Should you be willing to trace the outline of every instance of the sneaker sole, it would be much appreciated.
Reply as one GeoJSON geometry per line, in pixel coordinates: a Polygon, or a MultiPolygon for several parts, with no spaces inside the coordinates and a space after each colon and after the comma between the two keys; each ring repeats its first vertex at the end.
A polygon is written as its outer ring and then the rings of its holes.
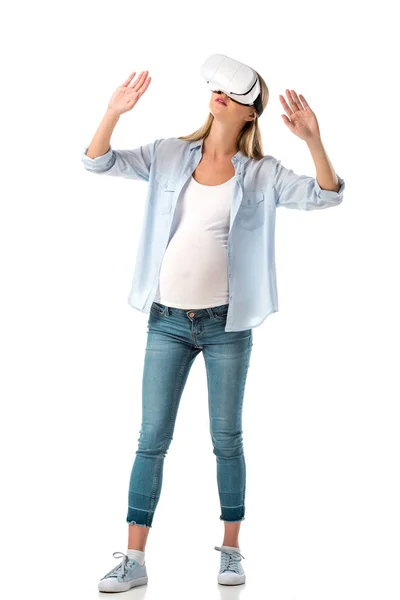
{"type": "Polygon", "coordinates": [[[121,592],[126,591],[136,586],[143,585],[148,583],[148,577],[140,577],[133,580],[126,582],[113,582],[107,583],[107,579],[103,581],[98,584],[98,590],[102,592],[121,592]]]}
{"type": "Polygon", "coordinates": [[[218,575],[218,584],[223,585],[237,585],[244,584],[246,580],[246,576],[244,575],[239,575],[236,577],[229,577],[218,575]]]}

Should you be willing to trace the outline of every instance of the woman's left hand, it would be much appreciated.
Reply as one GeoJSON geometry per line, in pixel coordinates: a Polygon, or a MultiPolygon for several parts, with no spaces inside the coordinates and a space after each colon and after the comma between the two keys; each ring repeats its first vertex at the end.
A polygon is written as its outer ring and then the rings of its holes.
{"type": "Polygon", "coordinates": [[[283,119],[290,131],[302,139],[306,141],[320,138],[320,133],[317,119],[314,113],[311,109],[303,95],[298,96],[294,90],[285,89],[290,106],[288,104],[283,96],[279,95],[282,105],[288,116],[282,114],[283,119]]]}

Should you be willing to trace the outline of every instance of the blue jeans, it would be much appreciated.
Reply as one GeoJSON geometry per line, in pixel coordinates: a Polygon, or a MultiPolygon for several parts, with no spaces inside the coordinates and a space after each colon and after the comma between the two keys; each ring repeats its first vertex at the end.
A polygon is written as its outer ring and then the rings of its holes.
{"type": "Polygon", "coordinates": [[[176,308],[153,302],[149,316],[142,385],[142,420],[138,447],[130,476],[127,519],[127,523],[151,527],[156,507],[160,497],[162,484],[164,460],[172,439],[180,399],[191,367],[197,355],[203,350],[207,376],[210,433],[217,466],[217,481],[221,512],[219,519],[226,521],[242,521],[245,517],[246,466],[243,449],[242,428],[242,410],[245,385],[252,347],[252,329],[233,332],[225,332],[228,304],[210,308],[188,310],[176,308]]]}

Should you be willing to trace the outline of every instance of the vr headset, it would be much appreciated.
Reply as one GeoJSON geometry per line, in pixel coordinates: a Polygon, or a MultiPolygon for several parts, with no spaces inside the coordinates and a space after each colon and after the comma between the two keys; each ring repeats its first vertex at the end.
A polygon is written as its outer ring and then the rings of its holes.
{"type": "Polygon", "coordinates": [[[211,91],[218,93],[222,91],[233,101],[243,105],[254,106],[259,118],[263,111],[261,99],[261,86],[256,72],[250,67],[236,60],[222,54],[211,54],[203,64],[201,68],[201,75],[207,82],[211,91]]]}

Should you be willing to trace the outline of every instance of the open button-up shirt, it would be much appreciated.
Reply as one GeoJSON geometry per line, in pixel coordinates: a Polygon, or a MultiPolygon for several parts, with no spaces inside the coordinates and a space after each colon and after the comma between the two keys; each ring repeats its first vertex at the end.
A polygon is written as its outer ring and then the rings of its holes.
{"type": "MultiPolygon", "coordinates": [[[[268,154],[259,160],[251,159],[239,151],[231,159],[235,172],[235,186],[231,201],[229,232],[227,246],[227,257],[229,300],[225,331],[240,331],[259,326],[270,314],[279,310],[277,288],[274,241],[276,208],[280,206],[304,210],[325,209],[342,203],[345,181],[337,175],[340,186],[339,191],[322,190],[315,177],[297,174],[283,166],[280,161],[268,154]]],[[[159,274],[164,254],[170,239],[172,222],[178,199],[191,177],[201,159],[204,138],[198,141],[189,141],[167,137],[133,149],[115,150],[110,146],[106,153],[93,159],[86,155],[89,145],[85,146],[82,158],[85,169],[94,173],[146,181],[148,186],[144,217],[132,283],[127,302],[133,307],[148,314],[157,290],[159,274]]]]}

